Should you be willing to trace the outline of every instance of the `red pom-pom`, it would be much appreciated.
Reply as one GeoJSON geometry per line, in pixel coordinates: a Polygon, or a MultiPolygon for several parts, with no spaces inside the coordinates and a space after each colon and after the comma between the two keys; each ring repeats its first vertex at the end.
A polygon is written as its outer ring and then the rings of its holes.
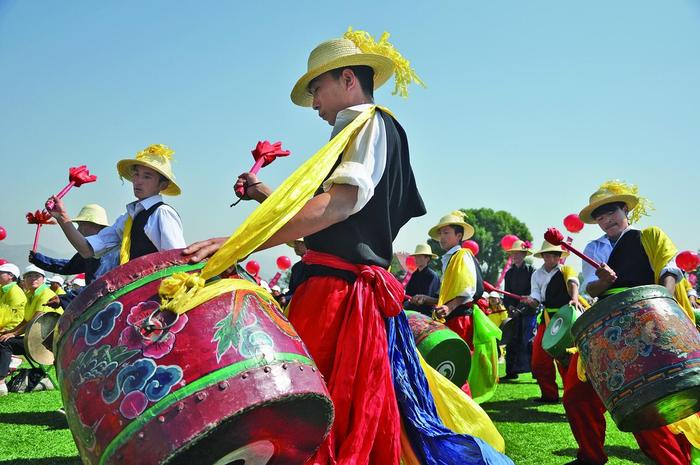
{"type": "Polygon", "coordinates": [[[480,248],[479,249],[479,245],[476,241],[472,240],[468,240],[463,242],[462,247],[470,250],[475,257],[479,252],[480,248]]]}
{"type": "Polygon", "coordinates": [[[69,181],[74,182],[75,186],[79,187],[83,184],[90,183],[96,181],[97,177],[94,175],[90,175],[89,171],[85,165],[80,165],[82,166],[69,168],[69,181]]]}
{"type": "Polygon", "coordinates": [[[410,255],[406,258],[406,269],[411,273],[415,272],[417,268],[418,267],[414,256],[410,255]]]}
{"type": "Polygon", "coordinates": [[[544,235],[544,239],[548,242],[554,245],[559,245],[563,242],[564,238],[563,234],[556,228],[551,227],[547,229],[544,235]]]}
{"type": "Polygon", "coordinates": [[[260,265],[257,261],[253,260],[251,260],[246,263],[245,268],[248,273],[254,276],[257,276],[260,270],[260,265]]]}
{"type": "Polygon", "coordinates": [[[575,233],[580,232],[583,228],[585,224],[581,220],[577,214],[569,214],[564,218],[563,223],[568,232],[575,233]]]}
{"type": "Polygon", "coordinates": [[[5,229],[5,228],[0,226],[0,241],[5,239],[7,237],[7,233],[5,229]]]}
{"type": "Polygon", "coordinates": [[[277,266],[281,271],[285,271],[291,267],[291,261],[289,257],[285,256],[281,256],[277,258],[276,262],[277,266]]]}
{"type": "Polygon", "coordinates": [[[695,270],[700,264],[700,258],[697,252],[691,251],[683,251],[677,255],[676,259],[676,263],[683,271],[687,272],[691,272],[695,270]]]}
{"type": "Polygon", "coordinates": [[[515,242],[519,240],[518,236],[511,234],[510,234],[503,236],[503,237],[500,242],[500,244],[503,249],[503,250],[507,250],[511,248],[515,242]]]}
{"type": "Polygon", "coordinates": [[[256,161],[263,156],[264,162],[262,166],[266,166],[272,162],[277,157],[288,156],[291,152],[287,150],[282,150],[282,143],[278,141],[272,144],[268,141],[259,141],[251,152],[256,161]]]}

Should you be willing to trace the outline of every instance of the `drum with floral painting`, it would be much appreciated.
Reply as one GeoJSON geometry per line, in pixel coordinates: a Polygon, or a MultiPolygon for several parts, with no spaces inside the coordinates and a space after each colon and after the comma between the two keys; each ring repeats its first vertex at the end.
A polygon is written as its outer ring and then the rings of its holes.
{"type": "Polygon", "coordinates": [[[332,404],[323,381],[300,339],[269,294],[241,278],[235,289],[218,295],[180,316],[160,309],[158,291],[161,280],[177,272],[194,272],[203,266],[188,264],[178,250],[143,256],[112,271],[90,285],[73,301],[60,321],[55,346],[57,373],[70,428],[84,464],[211,464],[224,465],[301,464],[316,450],[329,430],[333,418],[332,404]]]}
{"type": "Polygon", "coordinates": [[[584,364],[586,375],[619,428],[624,431],[637,431],[667,425],[688,417],[700,411],[700,334],[686,314],[664,287],[652,285],[636,287],[602,299],[581,315],[572,327],[572,333],[584,364]]]}

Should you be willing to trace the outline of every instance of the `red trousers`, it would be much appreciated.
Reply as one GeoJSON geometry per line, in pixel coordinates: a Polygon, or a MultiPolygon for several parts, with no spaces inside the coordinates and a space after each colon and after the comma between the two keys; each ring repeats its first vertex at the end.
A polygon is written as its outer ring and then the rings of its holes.
{"type": "Polygon", "coordinates": [[[533,342],[531,364],[532,375],[536,380],[540,388],[542,398],[550,400],[555,400],[559,399],[559,394],[558,387],[556,383],[556,370],[558,370],[563,381],[564,381],[566,372],[562,365],[558,362],[542,348],[542,340],[546,326],[544,322],[538,325],[536,334],[533,342]]]}
{"type": "Polygon", "coordinates": [[[471,316],[464,315],[448,319],[445,324],[449,328],[460,336],[468,345],[471,351],[474,352],[473,337],[473,324],[471,316]]]}
{"type": "MultiPolygon", "coordinates": [[[[303,341],[326,381],[335,409],[335,419],[330,433],[318,451],[307,463],[315,465],[362,465],[375,464],[398,465],[400,458],[400,417],[389,364],[387,336],[381,307],[391,307],[397,299],[396,312],[400,312],[403,299],[403,289],[398,282],[387,283],[384,271],[362,266],[355,285],[335,276],[311,277],[296,290],[290,304],[289,319],[303,341]]],[[[310,251],[304,258],[305,262],[337,265],[332,257],[310,251]]],[[[347,264],[347,269],[356,266],[347,264]]]]}
{"type": "MultiPolygon", "coordinates": [[[[606,425],[604,414],[606,410],[602,402],[589,382],[580,382],[577,373],[577,363],[579,355],[575,353],[567,369],[563,403],[572,432],[579,446],[577,458],[597,465],[607,463],[607,457],[604,448],[606,425]]],[[[684,435],[673,435],[666,426],[657,429],[641,431],[634,434],[636,440],[643,453],[659,465],[689,465],[691,446],[684,435]]]]}

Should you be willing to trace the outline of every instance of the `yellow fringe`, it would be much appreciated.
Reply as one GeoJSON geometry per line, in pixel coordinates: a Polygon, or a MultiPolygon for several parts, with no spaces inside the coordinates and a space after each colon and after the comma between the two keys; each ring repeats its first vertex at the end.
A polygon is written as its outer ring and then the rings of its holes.
{"type": "Polygon", "coordinates": [[[634,223],[640,220],[642,216],[649,216],[650,212],[654,210],[653,205],[650,200],[639,195],[639,190],[636,185],[626,183],[620,180],[610,180],[603,183],[600,187],[601,189],[605,189],[617,195],[633,195],[639,198],[638,204],[630,213],[630,223],[634,223]]]}
{"type": "Polygon", "coordinates": [[[399,95],[404,98],[408,98],[408,86],[414,82],[424,88],[426,87],[425,83],[419,78],[407,59],[400,54],[388,40],[391,35],[385,31],[377,42],[368,32],[360,30],[354,30],[350,26],[344,36],[344,38],[351,40],[362,52],[380,55],[390,59],[394,63],[395,87],[392,95],[399,95]]]}
{"type": "Polygon", "coordinates": [[[147,157],[158,156],[172,161],[172,156],[175,152],[167,146],[162,144],[154,144],[147,147],[143,150],[137,153],[135,159],[141,159],[147,157]]]}

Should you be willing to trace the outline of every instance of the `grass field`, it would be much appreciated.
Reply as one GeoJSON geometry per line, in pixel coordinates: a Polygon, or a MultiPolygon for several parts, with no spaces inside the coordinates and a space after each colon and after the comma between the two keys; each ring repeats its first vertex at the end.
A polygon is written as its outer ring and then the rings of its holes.
{"type": "MultiPolygon", "coordinates": [[[[531,377],[521,375],[521,380],[501,384],[492,400],[483,406],[497,425],[506,442],[508,455],[519,465],[560,465],[575,458],[576,446],[565,418],[561,404],[543,405],[533,402],[532,398],[539,396],[539,390],[531,377]]],[[[26,394],[12,394],[0,398],[0,465],[76,465],[81,464],[64,416],[56,411],[62,405],[57,391],[26,394]]],[[[607,450],[610,456],[609,465],[634,465],[651,463],[641,454],[631,434],[620,432],[608,417],[607,450]]]]}

